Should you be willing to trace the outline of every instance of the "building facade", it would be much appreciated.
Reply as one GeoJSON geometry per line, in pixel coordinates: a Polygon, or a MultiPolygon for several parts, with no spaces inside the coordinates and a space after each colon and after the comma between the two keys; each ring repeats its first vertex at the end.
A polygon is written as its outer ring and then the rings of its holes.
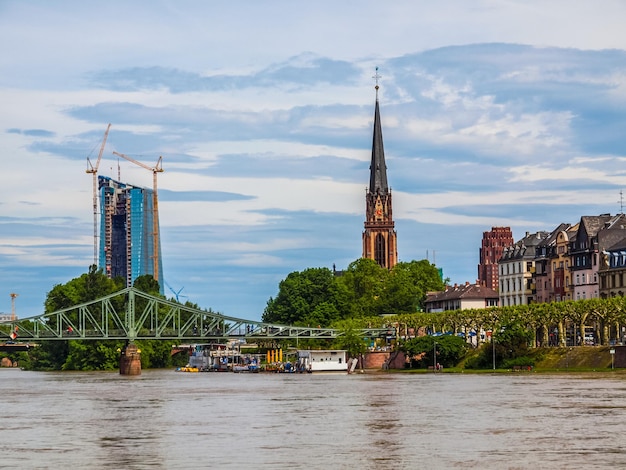
{"type": "Polygon", "coordinates": [[[624,215],[614,216],[605,213],[599,216],[582,216],[580,220],[577,234],[570,247],[572,279],[574,292],[573,299],[578,300],[599,297],[598,273],[599,265],[599,253],[618,240],[607,232],[614,233],[616,224],[619,220],[623,221],[624,215]]]}
{"type": "Polygon", "coordinates": [[[393,217],[391,189],[388,185],[380,116],[377,83],[376,88],[376,95],[372,151],[370,169],[370,181],[366,193],[366,218],[364,224],[364,230],[362,235],[363,247],[362,257],[375,260],[381,267],[390,269],[398,263],[397,238],[393,217]]]}
{"type": "Polygon", "coordinates": [[[599,283],[599,296],[604,299],[618,296],[623,298],[626,294],[626,238],[601,253],[598,273],[599,283]]]}
{"type": "Polygon", "coordinates": [[[498,294],[495,290],[482,286],[478,281],[474,284],[467,283],[460,285],[447,286],[445,291],[441,292],[429,292],[424,303],[424,308],[427,313],[470,309],[481,309],[498,306],[499,298],[498,294]]]}
{"type": "Polygon", "coordinates": [[[136,278],[143,275],[152,275],[159,283],[162,294],[163,292],[163,281],[158,216],[155,207],[154,195],[152,190],[123,183],[104,176],[98,176],[100,199],[100,221],[99,266],[109,278],[121,277],[125,279],[127,286],[131,286],[136,278]]]}
{"type": "Polygon", "coordinates": [[[493,290],[497,291],[499,287],[499,278],[498,261],[502,256],[504,249],[514,244],[513,236],[510,227],[492,227],[491,231],[487,231],[483,233],[482,243],[479,252],[478,281],[483,285],[493,290]]]}
{"type": "Polygon", "coordinates": [[[498,262],[499,276],[499,290],[500,306],[527,305],[535,302],[534,294],[535,292],[535,286],[533,280],[533,275],[535,271],[535,263],[536,247],[544,240],[548,238],[549,233],[541,231],[533,234],[526,232],[526,236],[514,244],[504,249],[502,256],[498,262]]]}

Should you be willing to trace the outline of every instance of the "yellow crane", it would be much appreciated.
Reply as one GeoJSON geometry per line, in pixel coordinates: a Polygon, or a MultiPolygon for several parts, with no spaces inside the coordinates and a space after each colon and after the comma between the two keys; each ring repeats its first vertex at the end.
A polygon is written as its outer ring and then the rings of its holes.
{"type": "Polygon", "coordinates": [[[164,171],[162,167],[162,156],[160,156],[155,166],[151,167],[132,158],[124,154],[114,151],[113,154],[123,158],[135,164],[152,172],[153,174],[153,254],[154,252],[153,261],[153,277],[158,283],[159,279],[158,277],[159,269],[159,230],[158,207],[157,180],[157,174],[164,171]]]}
{"type": "Polygon", "coordinates": [[[93,175],[93,208],[94,230],[94,262],[93,264],[97,266],[98,262],[98,199],[97,176],[99,165],[101,160],[111,124],[109,123],[105,132],[98,156],[95,167],[87,157],[87,161],[88,166],[86,173],[93,175]]]}

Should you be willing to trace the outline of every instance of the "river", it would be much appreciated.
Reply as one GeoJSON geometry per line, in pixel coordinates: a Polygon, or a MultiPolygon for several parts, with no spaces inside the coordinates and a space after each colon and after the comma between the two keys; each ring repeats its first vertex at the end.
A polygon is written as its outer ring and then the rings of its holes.
{"type": "Polygon", "coordinates": [[[626,447],[622,438],[626,433],[626,376],[620,373],[560,374],[517,373],[513,374],[273,374],[181,373],[168,370],[148,370],[135,378],[112,373],[80,372],[45,373],[0,368],[0,390],[3,416],[0,434],[0,468],[185,469],[223,468],[244,469],[433,469],[460,468],[503,469],[626,468],[626,447]]]}

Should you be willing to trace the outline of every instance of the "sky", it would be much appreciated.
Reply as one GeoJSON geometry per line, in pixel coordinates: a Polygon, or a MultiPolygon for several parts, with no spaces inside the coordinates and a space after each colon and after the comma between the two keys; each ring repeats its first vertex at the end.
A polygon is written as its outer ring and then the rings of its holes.
{"type": "Polygon", "coordinates": [[[626,4],[621,0],[588,1],[488,0],[465,1],[361,0],[304,2],[247,0],[227,2],[157,0],[92,2],[0,0],[0,312],[11,312],[11,293],[18,293],[14,306],[20,319],[41,314],[49,290],[85,273],[94,259],[92,176],[86,173],[88,159],[95,163],[107,125],[111,124],[98,174],[152,188],[152,173],[113,155],[116,150],[152,167],[162,155],[164,172],[157,175],[165,294],[235,317],[257,320],[287,274],[313,267],[344,269],[361,256],[375,100],[374,75],[378,66],[380,111],[400,261],[427,259],[441,268],[451,283],[475,282],[482,234],[495,226],[510,226],[517,241],[527,232],[550,231],[562,222],[575,224],[582,216],[621,212],[626,173],[626,4]]]}

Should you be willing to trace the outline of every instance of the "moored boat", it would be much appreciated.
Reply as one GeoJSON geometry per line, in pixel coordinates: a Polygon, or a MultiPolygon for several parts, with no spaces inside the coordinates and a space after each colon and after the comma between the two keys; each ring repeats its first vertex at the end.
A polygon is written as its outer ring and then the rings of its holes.
{"type": "Polygon", "coordinates": [[[176,371],[179,372],[199,372],[199,368],[187,365],[187,366],[177,368],[176,371]]]}

